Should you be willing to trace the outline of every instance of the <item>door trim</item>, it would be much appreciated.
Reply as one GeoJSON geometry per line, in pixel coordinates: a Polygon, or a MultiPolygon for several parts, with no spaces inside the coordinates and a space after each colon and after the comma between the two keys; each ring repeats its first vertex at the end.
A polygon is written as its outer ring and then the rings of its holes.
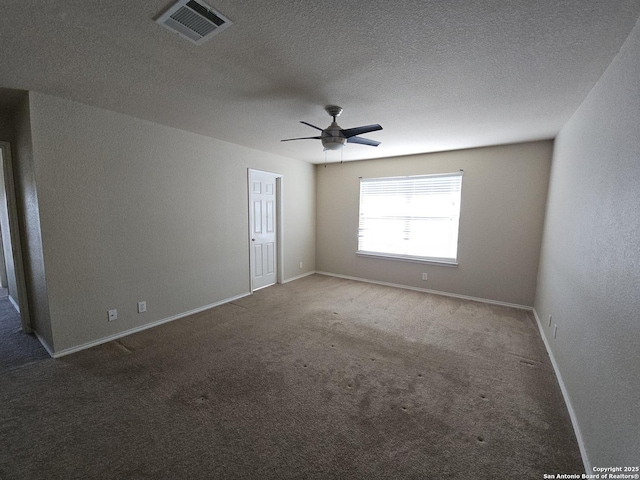
{"type": "Polygon", "coordinates": [[[276,270],[276,284],[283,284],[284,255],[283,228],[283,188],[284,178],[283,174],[257,169],[247,168],[247,223],[248,229],[247,233],[248,243],[248,269],[250,292],[254,292],[250,249],[251,247],[251,173],[260,173],[274,176],[276,180],[276,249],[277,255],[276,270]]]}
{"type": "Polygon", "coordinates": [[[18,211],[17,210],[17,200],[14,181],[11,148],[9,142],[0,141],[0,148],[2,151],[2,166],[4,173],[8,217],[11,243],[18,294],[18,303],[22,329],[26,333],[33,333],[30,320],[29,304],[28,302],[24,268],[18,211]]]}

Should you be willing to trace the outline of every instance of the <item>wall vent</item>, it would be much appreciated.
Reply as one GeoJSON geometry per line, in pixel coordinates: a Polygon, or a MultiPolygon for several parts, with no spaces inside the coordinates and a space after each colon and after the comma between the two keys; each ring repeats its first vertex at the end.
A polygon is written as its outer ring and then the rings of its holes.
{"type": "Polygon", "coordinates": [[[215,35],[233,24],[229,19],[208,5],[201,1],[191,0],[179,0],[156,20],[157,23],[198,45],[203,43],[215,35]]]}

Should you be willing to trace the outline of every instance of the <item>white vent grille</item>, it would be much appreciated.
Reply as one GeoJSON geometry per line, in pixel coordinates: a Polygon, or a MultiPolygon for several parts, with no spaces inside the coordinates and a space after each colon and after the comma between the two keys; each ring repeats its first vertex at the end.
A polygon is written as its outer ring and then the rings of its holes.
{"type": "Polygon", "coordinates": [[[213,35],[222,31],[233,23],[226,17],[201,1],[191,0],[179,0],[156,20],[157,23],[187,39],[196,44],[200,44],[210,39],[213,35]]]}

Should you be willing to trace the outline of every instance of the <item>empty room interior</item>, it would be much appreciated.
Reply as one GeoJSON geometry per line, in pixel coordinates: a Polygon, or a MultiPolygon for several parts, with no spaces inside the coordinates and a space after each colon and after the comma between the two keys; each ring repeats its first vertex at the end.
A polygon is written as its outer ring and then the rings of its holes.
{"type": "Polygon", "coordinates": [[[640,459],[640,6],[640,0],[347,2],[190,0],[161,0],[96,2],[9,0],[0,5],[0,254],[0,478],[480,478],[608,478],[638,478],[640,459]]]}

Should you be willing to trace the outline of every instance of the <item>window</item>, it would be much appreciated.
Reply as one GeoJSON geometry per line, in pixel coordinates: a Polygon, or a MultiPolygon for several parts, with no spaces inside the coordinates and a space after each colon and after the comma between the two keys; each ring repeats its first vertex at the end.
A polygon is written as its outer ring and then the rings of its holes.
{"type": "Polygon", "coordinates": [[[360,183],[360,211],[358,237],[358,254],[414,260],[456,264],[462,179],[462,172],[449,174],[363,179],[360,183]]]}

